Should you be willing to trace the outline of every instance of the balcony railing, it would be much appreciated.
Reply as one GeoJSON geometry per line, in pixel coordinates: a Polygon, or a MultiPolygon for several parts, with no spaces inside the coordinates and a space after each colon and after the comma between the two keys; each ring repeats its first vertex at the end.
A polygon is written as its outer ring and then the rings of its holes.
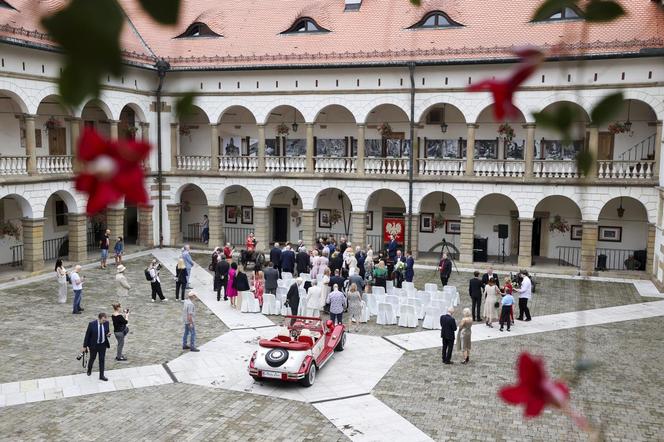
{"type": "Polygon", "coordinates": [[[409,169],[409,163],[408,158],[367,158],[365,161],[365,173],[370,174],[404,175],[408,173],[409,169]]]}
{"type": "Polygon", "coordinates": [[[243,249],[245,248],[246,240],[248,236],[253,230],[252,228],[238,227],[223,227],[224,237],[224,242],[228,242],[233,246],[237,248],[243,249]]]}
{"type": "Polygon", "coordinates": [[[525,172],[525,162],[521,160],[507,160],[485,159],[476,159],[473,164],[474,166],[474,175],[482,177],[522,177],[525,172]]]}
{"type": "Polygon", "coordinates": [[[580,178],[575,160],[536,160],[534,163],[533,173],[536,178],[580,178]]]}
{"type": "Polygon", "coordinates": [[[580,265],[581,247],[565,246],[557,246],[558,254],[558,266],[566,266],[579,267],[580,265]]]}
{"type": "Polygon", "coordinates": [[[382,235],[367,235],[367,240],[368,244],[372,246],[372,249],[374,253],[374,256],[378,257],[378,252],[384,248],[383,237],[382,235]]]}
{"type": "Polygon", "coordinates": [[[27,174],[27,170],[28,156],[0,156],[0,175],[20,175],[27,174]]]}
{"type": "Polygon", "coordinates": [[[37,172],[40,174],[58,174],[73,173],[73,156],[65,155],[53,155],[49,156],[37,156],[37,172]]]}
{"type": "Polygon", "coordinates": [[[219,158],[219,171],[238,172],[253,172],[257,171],[258,163],[258,158],[254,156],[224,156],[219,158]]]}
{"type": "Polygon", "coordinates": [[[272,156],[268,156],[265,158],[266,164],[266,172],[306,172],[306,157],[272,156]]]}
{"type": "Polygon", "coordinates": [[[429,158],[422,158],[418,160],[419,166],[419,174],[427,176],[459,176],[464,175],[466,166],[466,159],[451,159],[429,158]]]}
{"type": "Polygon", "coordinates": [[[349,157],[317,157],[314,159],[315,163],[315,173],[356,173],[356,159],[349,157]]]}
{"type": "Polygon", "coordinates": [[[195,223],[191,224],[187,224],[185,232],[183,232],[183,240],[189,242],[201,242],[201,228],[200,223],[195,223]]]}
{"type": "Polygon", "coordinates": [[[653,177],[653,173],[655,166],[655,162],[649,160],[627,161],[608,161],[602,160],[598,162],[598,177],[601,179],[650,179],[653,177]]]}
{"type": "Polygon", "coordinates": [[[182,170],[190,170],[195,171],[210,170],[211,160],[211,156],[195,156],[181,155],[176,157],[177,163],[177,169],[182,170]]]}
{"type": "Polygon", "coordinates": [[[68,236],[63,236],[65,237],[56,238],[43,241],[43,258],[45,261],[54,260],[68,255],[68,236]],[[62,246],[67,242],[67,248],[62,246]]]}

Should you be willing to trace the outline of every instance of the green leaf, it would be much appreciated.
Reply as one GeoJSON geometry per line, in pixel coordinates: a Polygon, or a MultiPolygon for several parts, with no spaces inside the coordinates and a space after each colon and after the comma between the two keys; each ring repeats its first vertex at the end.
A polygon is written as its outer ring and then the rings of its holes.
{"type": "Polygon", "coordinates": [[[594,125],[600,125],[609,121],[613,116],[619,112],[623,102],[623,96],[622,92],[619,92],[605,96],[594,108],[591,113],[591,120],[594,125]]]}
{"type": "Polygon", "coordinates": [[[184,117],[195,114],[194,102],[195,98],[195,92],[186,92],[175,104],[175,111],[179,121],[184,117]]]}
{"type": "Polygon", "coordinates": [[[580,174],[587,176],[589,175],[589,172],[594,161],[592,153],[586,150],[587,151],[582,151],[577,153],[576,160],[577,168],[580,174]]]}
{"type": "Polygon", "coordinates": [[[420,5],[421,7],[421,0],[410,0],[410,3],[414,5],[419,7],[420,5]]]}
{"type": "Polygon", "coordinates": [[[162,24],[169,25],[176,24],[178,18],[181,0],[140,0],[141,5],[145,11],[149,13],[152,17],[155,20],[162,24]]]}
{"type": "Polygon", "coordinates": [[[592,0],[587,5],[583,15],[586,20],[590,22],[607,22],[612,21],[621,16],[625,15],[625,11],[621,5],[613,1],[607,0],[592,0]]]}
{"type": "Polygon", "coordinates": [[[540,5],[533,15],[531,21],[543,21],[548,19],[554,14],[561,11],[566,7],[575,7],[578,0],[546,0],[540,5]]]}
{"type": "Polygon", "coordinates": [[[51,36],[61,47],[65,54],[65,63],[59,83],[62,99],[67,104],[77,107],[87,96],[97,96],[100,88],[99,80],[106,72],[118,77],[123,71],[122,56],[119,39],[124,20],[123,12],[115,0],[74,0],[65,8],[42,20],[43,25],[51,36]]]}

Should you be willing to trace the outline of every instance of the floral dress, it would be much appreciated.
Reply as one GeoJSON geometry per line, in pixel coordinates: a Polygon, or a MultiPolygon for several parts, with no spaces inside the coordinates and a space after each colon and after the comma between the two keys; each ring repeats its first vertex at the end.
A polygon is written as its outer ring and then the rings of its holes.
{"type": "Polygon", "coordinates": [[[255,291],[254,293],[255,297],[259,300],[259,304],[262,308],[263,302],[264,286],[264,282],[263,280],[255,279],[254,284],[255,291]]]}

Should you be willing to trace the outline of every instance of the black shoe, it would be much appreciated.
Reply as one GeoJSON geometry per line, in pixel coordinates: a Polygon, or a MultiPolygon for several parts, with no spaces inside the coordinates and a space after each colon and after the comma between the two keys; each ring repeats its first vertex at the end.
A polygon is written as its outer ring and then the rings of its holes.
{"type": "Polygon", "coordinates": [[[182,347],[183,350],[187,350],[191,348],[190,347],[185,345],[185,346],[182,347]]]}
{"type": "Polygon", "coordinates": [[[190,351],[193,352],[199,352],[201,351],[197,348],[191,348],[190,351]]]}
{"type": "Polygon", "coordinates": [[[98,378],[102,381],[109,381],[107,380],[109,379],[104,376],[100,376],[100,378],[98,378]]]}
{"type": "Polygon", "coordinates": [[[504,331],[502,327],[498,330],[501,332],[503,332],[504,331]]]}
{"type": "Polygon", "coordinates": [[[509,327],[507,330],[509,333],[511,331],[509,327]]]}
{"type": "Polygon", "coordinates": [[[531,321],[531,318],[529,318],[525,320],[526,322],[531,321]]]}
{"type": "Polygon", "coordinates": [[[453,361],[449,361],[448,364],[451,365],[455,363],[453,361]]]}
{"type": "Polygon", "coordinates": [[[524,319],[522,318],[517,318],[518,321],[524,321],[524,319]]]}
{"type": "Polygon", "coordinates": [[[86,309],[82,308],[79,308],[79,311],[83,311],[86,309]]]}
{"type": "Polygon", "coordinates": [[[71,314],[81,314],[81,312],[79,311],[78,312],[74,312],[71,314]]]}
{"type": "Polygon", "coordinates": [[[224,301],[228,301],[228,297],[225,296],[224,299],[224,301]]]}
{"type": "Polygon", "coordinates": [[[452,364],[450,363],[452,362],[443,362],[443,364],[448,365],[452,364]]]}
{"type": "Polygon", "coordinates": [[[91,372],[87,372],[87,376],[91,376],[91,372]]]}

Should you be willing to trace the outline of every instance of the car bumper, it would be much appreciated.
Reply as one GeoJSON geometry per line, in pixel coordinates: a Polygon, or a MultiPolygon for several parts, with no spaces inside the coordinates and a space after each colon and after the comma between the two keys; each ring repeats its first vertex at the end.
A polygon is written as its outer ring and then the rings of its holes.
{"type": "Polygon", "coordinates": [[[281,372],[281,378],[269,377],[263,377],[263,371],[255,368],[249,368],[249,374],[257,377],[263,379],[270,379],[286,381],[299,381],[305,377],[306,373],[291,373],[281,372]]]}

